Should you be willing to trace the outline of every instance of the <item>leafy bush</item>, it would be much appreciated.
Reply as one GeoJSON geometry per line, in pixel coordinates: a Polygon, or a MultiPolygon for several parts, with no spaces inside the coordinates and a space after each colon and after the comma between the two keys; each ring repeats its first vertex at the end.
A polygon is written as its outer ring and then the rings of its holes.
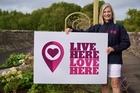
{"type": "Polygon", "coordinates": [[[22,72],[22,76],[23,76],[22,80],[18,81],[20,82],[21,82],[21,83],[20,87],[24,89],[25,88],[30,88],[33,84],[33,72],[32,72],[28,70],[23,70],[22,72]]]}
{"type": "Polygon", "coordinates": [[[7,92],[13,91],[14,93],[18,88],[18,86],[22,83],[18,81],[22,80],[22,71],[17,70],[15,67],[13,67],[8,71],[7,72],[5,71],[3,72],[1,78],[2,79],[0,79],[4,86],[4,91],[7,92]]]}
{"type": "Polygon", "coordinates": [[[2,86],[3,87],[5,92],[9,92],[8,93],[12,91],[16,93],[17,90],[20,89],[29,89],[28,92],[29,93],[100,93],[101,89],[100,85],[96,85],[82,84],[34,84],[33,81],[33,54],[29,53],[25,55],[23,54],[11,54],[9,58],[7,60],[5,64],[5,68],[6,66],[9,67],[15,65],[20,65],[19,67],[15,68],[15,67],[10,69],[9,71],[5,72],[5,71],[3,72],[1,77],[0,78],[0,86],[2,86]],[[15,77],[19,77],[19,72],[21,78],[17,78],[15,77]],[[12,62],[15,62],[13,65],[12,62]],[[10,74],[11,73],[13,74],[10,74]]]}
{"type": "Polygon", "coordinates": [[[26,55],[22,53],[21,54],[17,54],[13,53],[13,55],[12,53],[8,59],[7,59],[5,63],[0,66],[0,68],[5,68],[15,66],[17,66],[23,64],[19,62],[19,60],[24,59],[26,55]]]}
{"type": "Polygon", "coordinates": [[[31,88],[32,89],[29,89],[28,93],[100,93],[101,91],[101,86],[100,85],[96,85],[84,84],[33,84],[31,88]]]}

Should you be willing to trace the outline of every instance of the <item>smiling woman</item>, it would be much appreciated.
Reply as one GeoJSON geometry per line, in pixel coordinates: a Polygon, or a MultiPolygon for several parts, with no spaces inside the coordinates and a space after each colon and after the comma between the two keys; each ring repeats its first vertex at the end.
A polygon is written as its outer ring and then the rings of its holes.
{"type": "Polygon", "coordinates": [[[104,9],[103,14],[103,18],[105,22],[107,22],[112,19],[112,12],[110,11],[112,11],[110,7],[106,7],[108,8],[104,9]]]}
{"type": "MultiPolygon", "coordinates": [[[[103,4],[100,10],[99,20],[99,24],[94,25],[89,28],[88,29],[84,31],[85,30],[79,30],[72,28],[67,28],[65,31],[67,35],[70,32],[85,32],[96,33],[108,33],[108,46],[106,50],[106,52],[108,55],[108,78],[110,79],[111,83],[111,85],[113,93],[120,93],[120,82],[119,78],[121,77],[121,65],[123,64],[122,59],[122,51],[126,49],[130,46],[130,41],[129,36],[127,32],[124,27],[125,26],[119,25],[121,24],[116,23],[115,19],[115,15],[112,6],[108,3],[104,3],[106,4],[103,4]],[[115,70],[114,68],[115,66],[115,70]]],[[[109,88],[108,86],[109,82],[106,83],[108,84],[102,84],[102,92],[105,93],[109,93],[109,88]]],[[[101,39],[103,39],[102,37],[101,39]]]]}
{"type": "Polygon", "coordinates": [[[110,19],[111,21],[113,19],[114,23],[116,23],[115,19],[115,15],[113,10],[111,6],[110,8],[108,5],[103,6],[105,7],[101,7],[100,11],[99,22],[100,24],[104,24],[104,22],[108,23],[110,19]]]}

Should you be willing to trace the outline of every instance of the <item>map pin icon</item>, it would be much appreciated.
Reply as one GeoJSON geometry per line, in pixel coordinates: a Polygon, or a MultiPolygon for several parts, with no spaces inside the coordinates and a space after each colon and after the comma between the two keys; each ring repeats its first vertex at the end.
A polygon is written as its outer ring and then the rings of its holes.
{"type": "Polygon", "coordinates": [[[57,42],[53,41],[46,43],[43,47],[42,52],[43,60],[44,58],[45,62],[51,71],[54,72],[55,70],[58,66],[62,59],[64,55],[64,50],[61,44],[57,42]],[[47,56],[48,55],[53,58],[57,55],[58,55],[59,52],[60,54],[57,59],[52,59],[47,56]],[[51,48],[47,48],[52,45],[53,45],[54,45],[58,47],[60,49],[54,48],[55,49],[51,48]],[[46,52],[47,50],[47,54],[46,56],[46,52]]]}

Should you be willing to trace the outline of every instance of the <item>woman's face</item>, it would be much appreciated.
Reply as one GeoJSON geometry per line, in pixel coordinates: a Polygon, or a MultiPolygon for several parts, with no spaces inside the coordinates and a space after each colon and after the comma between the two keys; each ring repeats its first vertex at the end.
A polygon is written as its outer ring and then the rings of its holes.
{"type": "Polygon", "coordinates": [[[112,12],[110,7],[108,7],[104,9],[103,14],[103,18],[105,22],[108,22],[111,18],[112,20],[112,15],[113,17],[112,12]]]}

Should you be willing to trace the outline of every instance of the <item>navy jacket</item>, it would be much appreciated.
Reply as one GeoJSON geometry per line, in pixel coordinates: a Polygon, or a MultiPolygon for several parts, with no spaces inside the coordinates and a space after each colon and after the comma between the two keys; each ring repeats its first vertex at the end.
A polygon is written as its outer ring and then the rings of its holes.
{"type": "MultiPolygon", "coordinates": [[[[108,56],[108,64],[123,64],[122,57],[122,51],[126,49],[130,46],[130,41],[129,36],[125,28],[123,28],[125,27],[121,25],[116,23],[115,25],[111,19],[108,23],[105,23],[102,25],[99,24],[91,26],[90,28],[84,31],[85,32],[89,32],[104,33],[108,33],[108,46],[112,47],[114,48],[114,52],[111,52],[108,56]]],[[[72,33],[73,32],[83,32],[83,30],[79,30],[73,29],[72,33]]],[[[103,38],[100,39],[104,40],[103,38]]]]}

